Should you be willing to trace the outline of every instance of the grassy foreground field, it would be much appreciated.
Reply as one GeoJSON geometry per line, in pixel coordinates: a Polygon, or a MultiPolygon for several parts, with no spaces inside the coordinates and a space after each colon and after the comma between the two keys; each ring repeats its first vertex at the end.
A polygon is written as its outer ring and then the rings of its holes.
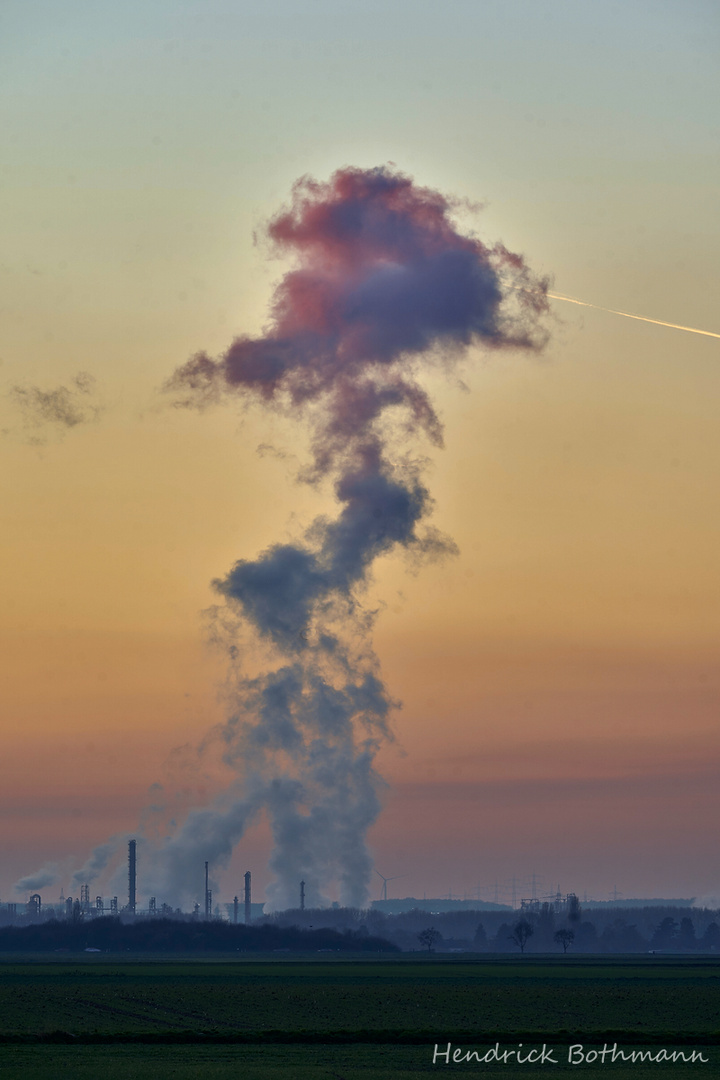
{"type": "Polygon", "coordinates": [[[404,956],[396,959],[138,960],[91,957],[0,962],[0,1077],[49,1078],[72,1072],[74,1077],[133,1078],[156,1077],[261,1080],[366,1080],[459,1072],[515,1078],[541,1072],[644,1078],[656,1074],[720,1076],[720,962],[714,958],[456,958],[404,956]],[[616,1043],[627,1054],[646,1046],[651,1052],[702,1049],[707,1063],[566,1064],[569,1043],[582,1044],[585,1052],[616,1043]],[[557,1064],[471,1061],[432,1063],[435,1043],[444,1051],[447,1044],[483,1055],[498,1042],[501,1050],[527,1052],[544,1044],[553,1049],[557,1064]]]}
{"type": "Polygon", "coordinates": [[[299,1046],[278,1047],[236,1046],[199,1047],[105,1046],[7,1048],[0,1056],[0,1075],[17,1080],[51,1080],[70,1075],[75,1080],[149,1080],[168,1077],[176,1080],[350,1080],[411,1080],[432,1075],[490,1076],[519,1080],[534,1076],[556,1076],[560,1080],[579,1075],[586,1080],[597,1080],[610,1076],[615,1080],[625,1077],[640,1080],[659,1077],[683,1079],[688,1076],[718,1077],[718,1055],[706,1049],[703,1053],[707,1063],[685,1064],[569,1065],[563,1060],[557,1065],[492,1065],[462,1064],[446,1066],[432,1064],[432,1047],[395,1047],[379,1044],[366,1046],[344,1045],[332,1048],[299,1046]]]}

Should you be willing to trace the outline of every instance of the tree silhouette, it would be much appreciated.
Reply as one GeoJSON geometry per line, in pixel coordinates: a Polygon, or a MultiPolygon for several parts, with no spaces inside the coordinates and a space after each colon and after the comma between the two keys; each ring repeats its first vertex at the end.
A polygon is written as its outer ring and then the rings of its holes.
{"type": "Polygon", "coordinates": [[[534,932],[534,928],[529,921],[523,919],[514,925],[510,938],[518,946],[523,954],[526,943],[534,932]]]}
{"type": "Polygon", "coordinates": [[[616,918],[611,925],[605,927],[601,936],[601,947],[604,952],[623,952],[627,953],[634,952],[642,952],[646,950],[648,943],[634,924],[628,925],[624,919],[616,918]]]}
{"type": "Polygon", "coordinates": [[[417,939],[422,945],[428,949],[428,952],[432,951],[434,944],[440,939],[441,935],[434,927],[429,927],[422,931],[417,935],[417,939]]]}
{"type": "Polygon", "coordinates": [[[720,928],[716,922],[711,922],[707,927],[701,939],[701,947],[706,950],[715,952],[720,949],[720,928]]]}
{"type": "Polygon", "coordinates": [[[678,933],[678,923],[671,917],[669,916],[662,919],[661,923],[655,930],[650,943],[653,948],[667,949],[673,947],[678,933]]]}
{"type": "Polygon", "coordinates": [[[681,920],[679,930],[675,942],[675,946],[682,951],[691,951],[697,948],[697,943],[694,926],[692,921],[688,916],[681,920]]]}
{"type": "Polygon", "coordinates": [[[581,916],[581,910],[579,900],[575,894],[570,894],[568,900],[568,921],[571,923],[579,923],[581,916]]]}
{"type": "Polygon", "coordinates": [[[476,950],[487,948],[487,936],[482,922],[480,922],[476,929],[473,940],[473,945],[476,950]]]}
{"type": "Polygon", "coordinates": [[[561,928],[553,934],[553,940],[558,944],[562,945],[564,954],[566,953],[568,948],[572,943],[574,941],[575,935],[572,930],[561,928]]]}

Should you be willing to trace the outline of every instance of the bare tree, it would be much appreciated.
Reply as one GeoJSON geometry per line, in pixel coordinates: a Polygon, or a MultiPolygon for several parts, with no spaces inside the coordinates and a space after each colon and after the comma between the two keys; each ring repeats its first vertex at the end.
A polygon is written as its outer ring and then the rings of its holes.
{"type": "Polygon", "coordinates": [[[441,935],[434,927],[430,927],[418,933],[417,938],[422,945],[428,949],[428,952],[432,951],[434,944],[440,939],[441,935]]]}
{"type": "Polygon", "coordinates": [[[514,925],[510,938],[520,949],[522,954],[529,939],[534,934],[534,929],[532,925],[529,921],[523,919],[514,925]]]}
{"type": "Polygon", "coordinates": [[[564,954],[566,953],[568,948],[574,940],[575,935],[572,930],[561,928],[553,934],[553,940],[558,944],[562,945],[564,954]]]}

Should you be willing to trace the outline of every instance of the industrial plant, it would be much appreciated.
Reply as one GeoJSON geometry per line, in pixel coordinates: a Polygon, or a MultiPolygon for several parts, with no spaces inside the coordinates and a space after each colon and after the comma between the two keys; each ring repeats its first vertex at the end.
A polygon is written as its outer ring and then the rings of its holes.
{"type": "Polygon", "coordinates": [[[499,885],[495,884],[494,901],[448,895],[443,898],[387,898],[388,879],[382,875],[381,897],[362,909],[332,904],[322,909],[306,907],[306,880],[297,881],[297,904],[288,910],[265,913],[263,902],[252,902],[252,871],[245,871],[243,887],[229,902],[215,903],[210,885],[210,861],[197,868],[204,871],[204,892],[187,912],[152,895],[142,907],[138,902],[139,863],[136,839],[129,840],[127,854],[127,897],[90,895],[90,883],[81,884],[79,897],[61,895],[55,902],[44,902],[39,892],[33,892],[26,902],[0,902],[0,926],[22,928],[51,923],[78,928],[81,924],[101,930],[101,918],[118,925],[148,927],[162,919],[175,923],[210,922],[218,931],[238,927],[238,933],[284,933],[289,930],[312,937],[325,930],[343,936],[343,948],[377,941],[406,951],[418,948],[418,937],[432,928],[437,949],[451,952],[509,951],[518,919],[533,927],[535,949],[553,948],[554,934],[565,934],[565,948],[571,940],[576,951],[642,951],[646,946],[679,947],[681,939],[690,951],[718,951],[720,947],[719,912],[693,906],[693,899],[631,900],[621,899],[615,889],[613,899],[596,901],[558,890],[545,896],[539,893],[534,873],[530,898],[517,895],[515,878],[512,883],[513,905],[499,903],[499,885]],[[666,937],[659,935],[658,919],[666,937]]]}
{"type": "MultiPolygon", "coordinates": [[[[0,925],[31,923],[51,919],[64,919],[76,921],[107,917],[120,917],[125,921],[141,918],[204,919],[224,919],[235,924],[249,925],[264,914],[264,903],[253,903],[251,897],[251,871],[244,874],[244,896],[242,904],[236,895],[231,903],[224,904],[224,914],[217,904],[213,910],[213,897],[209,882],[209,862],[204,863],[205,885],[202,908],[198,901],[189,914],[150,895],[146,907],[140,907],[137,901],[138,867],[136,839],[131,839],[128,844],[128,881],[127,900],[124,904],[117,896],[109,897],[97,895],[91,900],[89,884],[81,884],[79,897],[61,895],[55,902],[44,903],[39,893],[33,893],[25,903],[15,902],[0,903],[0,925]]],[[[305,889],[302,882],[299,891],[305,889]]]]}
{"type": "Polygon", "coordinates": [[[570,948],[579,953],[676,952],[720,953],[720,911],[693,906],[693,900],[623,900],[617,896],[603,902],[582,900],[574,893],[540,895],[534,873],[530,898],[518,896],[513,906],[497,902],[500,890],[495,886],[496,902],[464,897],[390,899],[387,895],[388,878],[382,876],[382,896],[364,908],[342,907],[337,902],[321,908],[306,906],[306,880],[297,881],[296,907],[266,914],[263,903],[252,902],[252,871],[245,871],[243,889],[222,905],[213,900],[209,860],[198,866],[198,884],[204,870],[204,895],[200,895],[189,912],[151,896],[142,907],[138,902],[138,883],[142,873],[135,839],[127,844],[127,898],[91,896],[89,883],[81,884],[79,897],[61,895],[58,901],[47,903],[34,891],[25,903],[0,903],[0,949],[83,949],[88,952],[189,950],[254,952],[329,951],[361,952],[416,951],[421,947],[447,953],[510,952],[517,947],[541,953],[570,948]],[[191,923],[203,924],[193,931],[191,923]]]}

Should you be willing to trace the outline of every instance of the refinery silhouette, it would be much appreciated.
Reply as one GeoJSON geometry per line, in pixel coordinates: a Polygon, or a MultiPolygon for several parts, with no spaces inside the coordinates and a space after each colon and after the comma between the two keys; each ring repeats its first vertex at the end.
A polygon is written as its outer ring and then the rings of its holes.
{"type": "MultiPolygon", "coordinates": [[[[264,901],[252,902],[252,871],[245,871],[242,900],[237,894],[225,904],[213,903],[213,890],[210,884],[210,862],[204,861],[204,892],[189,911],[158,900],[157,896],[149,896],[144,905],[138,904],[138,863],[137,840],[130,839],[127,846],[127,899],[124,903],[117,895],[109,898],[98,895],[91,899],[89,882],[81,884],[79,897],[61,895],[56,902],[44,903],[40,892],[32,892],[26,902],[0,902],[0,924],[53,918],[88,919],[110,916],[130,920],[137,918],[193,918],[207,921],[220,919],[235,924],[251,925],[254,921],[267,915],[264,901]]],[[[409,911],[425,911],[438,914],[452,912],[520,912],[537,913],[548,910],[557,915],[567,914],[579,906],[627,908],[650,907],[692,907],[696,898],[625,898],[614,888],[605,899],[589,898],[586,893],[580,900],[575,893],[563,893],[559,886],[553,892],[543,893],[541,878],[534,872],[524,881],[514,878],[501,888],[498,880],[484,890],[479,887],[475,896],[453,895],[452,889],[443,897],[388,897],[388,884],[408,875],[385,876],[375,869],[382,883],[379,898],[371,901],[367,909],[387,915],[399,915],[409,911]],[[506,891],[510,894],[506,903],[499,899],[506,891]],[[481,898],[483,891],[494,899],[481,898]],[[522,895],[525,884],[529,895],[522,895]]],[[[300,917],[308,910],[337,912],[343,910],[338,902],[330,902],[309,909],[306,903],[306,882],[302,878],[297,885],[297,904],[286,909],[300,917]]]]}

